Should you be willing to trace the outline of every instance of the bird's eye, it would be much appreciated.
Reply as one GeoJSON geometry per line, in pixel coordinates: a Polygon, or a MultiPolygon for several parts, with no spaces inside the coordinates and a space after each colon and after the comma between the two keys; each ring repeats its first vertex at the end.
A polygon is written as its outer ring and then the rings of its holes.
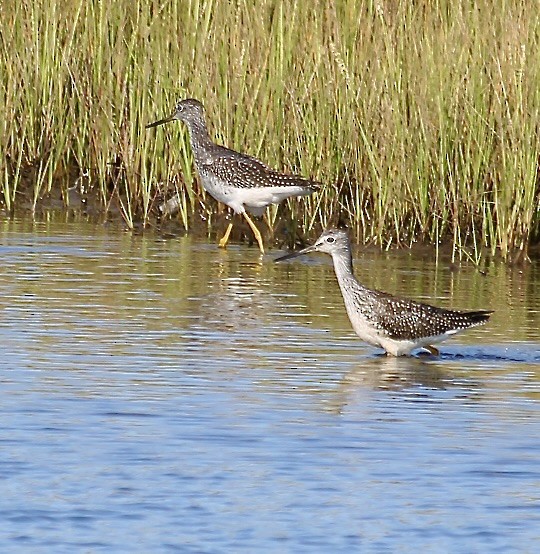
{"type": "Polygon", "coordinates": [[[328,237],[326,240],[327,243],[333,243],[335,242],[335,238],[333,237],[328,237]]]}

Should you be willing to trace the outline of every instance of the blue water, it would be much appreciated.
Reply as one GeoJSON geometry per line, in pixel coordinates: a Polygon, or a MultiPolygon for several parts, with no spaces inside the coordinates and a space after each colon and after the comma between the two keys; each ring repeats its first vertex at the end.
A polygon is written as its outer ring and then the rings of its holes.
{"type": "Polygon", "coordinates": [[[0,333],[1,363],[0,552],[185,552],[190,553],[271,552],[536,552],[540,534],[540,335],[539,266],[514,271],[496,264],[485,278],[466,266],[457,274],[406,253],[356,254],[357,272],[368,266],[367,283],[436,303],[497,310],[490,324],[441,345],[441,358],[391,359],[359,341],[350,329],[329,261],[323,257],[274,266],[271,253],[261,260],[256,249],[238,245],[223,251],[187,237],[165,241],[151,236],[138,237],[80,223],[1,222],[0,333]]]}

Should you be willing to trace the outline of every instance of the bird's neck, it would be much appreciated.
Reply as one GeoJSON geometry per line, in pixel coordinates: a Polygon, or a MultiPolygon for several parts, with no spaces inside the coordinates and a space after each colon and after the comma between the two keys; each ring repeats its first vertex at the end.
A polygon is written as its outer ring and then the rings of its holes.
{"type": "Polygon", "coordinates": [[[201,158],[207,146],[213,143],[210,138],[206,123],[203,119],[200,120],[192,121],[187,124],[189,132],[191,145],[195,158],[201,158]]]}
{"type": "Polygon", "coordinates": [[[362,287],[355,278],[353,271],[352,258],[352,254],[350,250],[340,250],[332,253],[332,255],[335,273],[339,284],[341,288],[349,289],[346,283],[353,281],[362,287]]]}
{"type": "Polygon", "coordinates": [[[350,250],[339,250],[332,253],[333,262],[335,271],[338,278],[341,276],[345,277],[349,276],[353,276],[352,255],[350,250]]]}

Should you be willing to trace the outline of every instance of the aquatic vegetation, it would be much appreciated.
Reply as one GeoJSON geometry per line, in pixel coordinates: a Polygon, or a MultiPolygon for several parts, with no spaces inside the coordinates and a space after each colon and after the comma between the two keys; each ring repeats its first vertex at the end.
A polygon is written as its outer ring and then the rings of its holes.
{"type": "Polygon", "coordinates": [[[188,229],[199,215],[207,220],[218,208],[198,186],[184,129],[175,125],[158,134],[145,133],[145,124],[169,112],[178,98],[195,97],[204,102],[218,142],[256,156],[285,171],[304,175],[327,184],[322,193],[301,202],[290,200],[278,212],[271,210],[266,221],[273,227],[279,222],[315,235],[321,227],[340,221],[349,224],[356,240],[386,248],[423,241],[453,245],[456,256],[478,260],[484,250],[509,258],[522,255],[540,239],[538,157],[540,19],[529,16],[537,10],[532,0],[521,3],[451,0],[435,3],[340,0],[331,3],[316,1],[308,11],[292,1],[218,3],[212,0],[95,2],[46,0],[8,0],[0,5],[0,97],[5,113],[0,123],[0,198],[5,210],[38,206],[50,197],[74,207],[92,194],[105,209],[119,213],[130,227],[150,224],[162,215],[158,207],[178,195],[174,216],[188,229]]]}

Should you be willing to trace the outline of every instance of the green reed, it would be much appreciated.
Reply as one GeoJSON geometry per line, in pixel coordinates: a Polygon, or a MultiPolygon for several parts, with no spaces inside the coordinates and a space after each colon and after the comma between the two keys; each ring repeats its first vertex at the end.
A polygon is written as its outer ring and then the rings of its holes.
{"type": "Polygon", "coordinates": [[[61,197],[67,206],[71,190],[97,195],[105,208],[118,210],[129,227],[151,224],[161,203],[178,193],[179,220],[187,229],[197,214],[210,215],[217,207],[198,186],[184,129],[178,123],[147,132],[143,125],[170,112],[177,98],[192,96],[201,99],[207,108],[211,130],[219,142],[260,157],[274,167],[312,177],[326,184],[320,194],[269,211],[267,220],[274,228],[284,218],[307,232],[339,221],[350,225],[356,240],[388,247],[424,241],[452,244],[456,256],[478,260],[482,251],[500,252],[504,258],[526,252],[529,245],[539,240],[538,143],[540,21],[533,0],[520,3],[454,0],[431,2],[337,0],[333,2],[314,1],[308,6],[289,0],[238,1],[234,3],[203,0],[88,2],[81,0],[6,0],[0,8],[0,96],[5,116],[0,123],[0,197],[7,211],[25,205],[36,208],[45,196],[61,197]]]}

